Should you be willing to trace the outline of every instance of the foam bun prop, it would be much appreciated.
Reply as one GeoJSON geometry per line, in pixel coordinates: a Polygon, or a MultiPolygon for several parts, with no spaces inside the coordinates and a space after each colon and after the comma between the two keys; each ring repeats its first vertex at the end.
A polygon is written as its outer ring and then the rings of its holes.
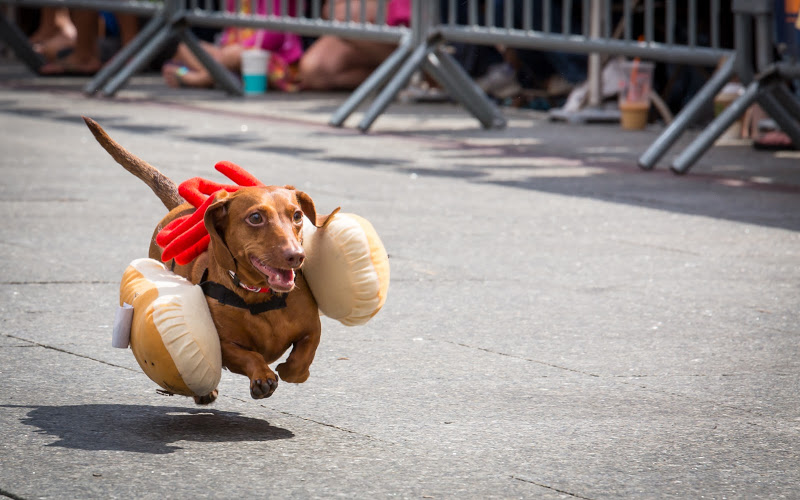
{"type": "Polygon", "coordinates": [[[130,335],[130,344],[137,362],[150,379],[169,392],[189,396],[204,396],[216,389],[221,377],[221,351],[218,335],[201,288],[167,270],[163,264],[154,260],[144,258],[133,261],[124,272],[120,289],[120,304],[126,303],[133,306],[133,316],[130,335]]]}
{"type": "Polygon", "coordinates": [[[315,228],[313,224],[305,224],[303,246],[307,256],[303,269],[303,273],[322,313],[348,326],[363,325],[379,311],[385,302],[389,285],[390,271],[387,253],[373,226],[365,219],[354,214],[337,213],[320,228],[315,228]]]}

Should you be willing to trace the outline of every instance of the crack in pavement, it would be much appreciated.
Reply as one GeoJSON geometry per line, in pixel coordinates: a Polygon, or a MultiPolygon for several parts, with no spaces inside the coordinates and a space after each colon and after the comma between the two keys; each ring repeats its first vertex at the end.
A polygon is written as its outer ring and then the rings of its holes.
{"type": "Polygon", "coordinates": [[[535,363],[554,368],[597,378],[601,378],[600,375],[588,372],[570,368],[525,357],[493,350],[486,348],[474,346],[468,344],[445,340],[445,342],[459,346],[482,351],[497,355],[509,357],[535,363]]]}
{"type": "MultiPolygon", "coordinates": [[[[713,401],[669,390],[656,388],[636,382],[636,380],[628,381],[621,379],[628,378],[640,379],[660,377],[656,374],[652,375],[610,375],[606,376],[569,368],[521,356],[496,351],[489,349],[451,341],[443,341],[445,342],[459,346],[526,361],[596,378],[607,379],[616,379],[622,384],[643,389],[657,393],[674,397],[684,398],[688,400],[716,406],[739,412],[761,417],[765,417],[765,414],[756,410],[713,401]]],[[[717,375],[695,374],[682,375],[682,377],[704,378],[716,376],[717,375]]],[[[734,376],[738,374],[722,374],[718,376],[725,377],[734,376]]],[[[763,424],[752,424],[754,425],[763,426],[763,424]]],[[[672,377],[681,375],[670,375],[672,377]]]]}
{"type": "MultiPolygon", "coordinates": [[[[262,404],[258,405],[264,408],[293,418],[295,418],[323,426],[332,428],[336,430],[366,438],[370,440],[376,441],[388,444],[396,445],[397,443],[391,441],[387,441],[373,436],[349,429],[298,415],[285,411],[276,409],[262,404]]],[[[229,396],[220,394],[219,398],[226,398],[245,403],[249,403],[251,401],[233,396],[229,396]]]]}
{"type": "Polygon", "coordinates": [[[121,365],[119,365],[85,355],[77,353],[60,348],[37,342],[10,334],[3,334],[4,336],[32,344],[36,346],[79,357],[101,363],[106,365],[124,369],[132,372],[136,372],[138,371],[121,365]]]}
{"type": "Polygon", "coordinates": [[[572,497],[577,498],[584,500],[592,500],[591,498],[579,495],[563,490],[550,486],[527,479],[512,475],[511,478],[519,481],[531,484],[545,488],[559,493],[568,495],[572,497]]]}

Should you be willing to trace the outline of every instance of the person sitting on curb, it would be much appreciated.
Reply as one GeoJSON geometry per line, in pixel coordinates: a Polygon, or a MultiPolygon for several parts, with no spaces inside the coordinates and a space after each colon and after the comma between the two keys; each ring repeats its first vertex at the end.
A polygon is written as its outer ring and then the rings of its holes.
{"type": "MultiPolygon", "coordinates": [[[[39,70],[39,74],[45,76],[92,76],[102,67],[99,48],[99,22],[97,10],[74,9],[71,13],[76,32],[74,49],[68,54],[44,65],[39,70]]],[[[136,16],[131,14],[117,14],[116,18],[119,25],[121,41],[123,45],[129,43],[138,32],[138,20],[136,16]]]]}
{"type": "MultiPolygon", "coordinates": [[[[229,70],[238,73],[240,69],[242,51],[256,47],[271,52],[268,73],[271,85],[285,91],[297,91],[296,64],[303,53],[302,39],[294,34],[247,28],[239,28],[231,27],[224,30],[217,44],[201,42],[202,48],[213,58],[229,70]]],[[[162,76],[169,87],[186,87],[209,88],[214,84],[213,77],[186,45],[181,43],[170,60],[162,66],[162,76]]],[[[241,4],[241,11],[246,14],[252,12],[252,1],[244,0],[241,4]]],[[[266,14],[266,0],[258,0],[256,11],[262,15],[266,14]]],[[[236,4],[235,0],[227,0],[226,10],[234,13],[236,4]]],[[[273,0],[273,13],[280,15],[280,0],[273,0]]],[[[290,5],[289,15],[295,15],[290,5]]]]}
{"type": "MultiPolygon", "coordinates": [[[[302,88],[310,90],[352,90],[362,83],[395,49],[397,45],[363,40],[350,40],[330,35],[324,35],[317,39],[308,49],[299,63],[299,76],[302,88]]],[[[376,0],[327,0],[322,10],[325,14],[330,11],[328,1],[335,1],[334,14],[336,20],[345,21],[347,10],[347,2],[350,2],[350,21],[360,23],[361,1],[366,1],[366,22],[376,23],[377,7],[376,0]]],[[[386,5],[386,23],[390,25],[408,25],[410,18],[410,0],[389,0],[386,5]]]]}

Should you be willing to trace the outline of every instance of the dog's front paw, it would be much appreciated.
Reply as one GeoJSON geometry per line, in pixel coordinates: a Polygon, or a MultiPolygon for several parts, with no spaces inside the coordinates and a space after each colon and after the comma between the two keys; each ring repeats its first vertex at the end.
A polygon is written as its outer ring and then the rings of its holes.
{"type": "Polygon", "coordinates": [[[213,403],[217,398],[218,394],[218,390],[214,389],[211,393],[203,396],[194,396],[194,400],[197,405],[207,405],[213,403]]]}
{"type": "Polygon", "coordinates": [[[250,389],[252,399],[260,399],[270,397],[277,387],[278,383],[277,377],[273,376],[260,379],[251,380],[250,389]]]}
{"type": "Polygon", "coordinates": [[[297,367],[285,362],[278,365],[277,370],[281,379],[287,382],[294,383],[304,383],[309,377],[310,373],[307,367],[299,369],[297,367]]]}

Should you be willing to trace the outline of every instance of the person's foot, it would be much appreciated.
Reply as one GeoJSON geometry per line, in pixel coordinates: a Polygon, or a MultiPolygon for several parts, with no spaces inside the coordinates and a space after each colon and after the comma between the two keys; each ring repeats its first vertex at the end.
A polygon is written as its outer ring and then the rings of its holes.
{"type": "MultiPolygon", "coordinates": [[[[64,32],[59,25],[51,24],[49,25],[40,27],[30,35],[28,39],[30,44],[34,45],[37,44],[42,43],[51,38],[64,32]]],[[[73,25],[71,31],[74,36],[76,31],[73,25]]]]}
{"type": "Polygon", "coordinates": [[[51,36],[53,35],[53,30],[48,30],[42,29],[40,28],[30,35],[28,39],[30,44],[33,45],[41,43],[51,36]]]}
{"type": "Polygon", "coordinates": [[[46,64],[39,68],[39,74],[43,76],[91,76],[98,72],[102,65],[99,59],[81,59],[73,53],[65,57],[46,64]]]}
{"type": "Polygon", "coordinates": [[[39,42],[32,42],[33,50],[45,57],[46,60],[53,61],[63,56],[65,52],[74,47],[76,38],[76,34],[70,34],[59,31],[52,36],[45,39],[39,42]]]}
{"type": "Polygon", "coordinates": [[[764,133],[753,141],[753,146],[755,149],[772,151],[789,150],[796,149],[793,144],[791,138],[785,133],[779,130],[773,130],[764,133]]]}
{"type": "Polygon", "coordinates": [[[173,88],[187,87],[206,88],[212,87],[214,82],[210,75],[204,71],[194,71],[178,63],[168,62],[162,66],[162,75],[166,84],[173,88]]]}

